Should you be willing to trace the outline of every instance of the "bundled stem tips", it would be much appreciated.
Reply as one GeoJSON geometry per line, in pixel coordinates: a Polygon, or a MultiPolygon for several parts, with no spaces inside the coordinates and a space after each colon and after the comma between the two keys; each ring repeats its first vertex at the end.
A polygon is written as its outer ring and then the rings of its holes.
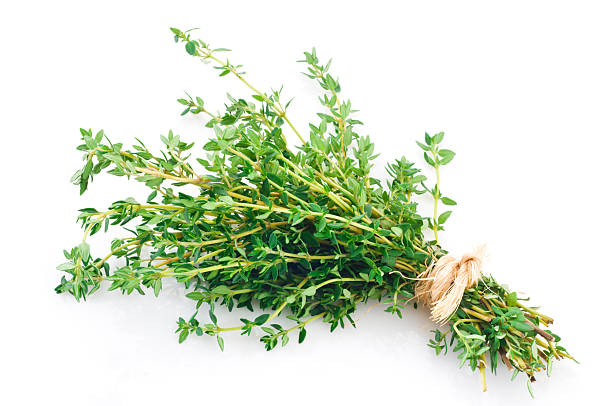
{"type": "Polygon", "coordinates": [[[162,137],[164,151],[152,151],[139,139],[131,148],[110,141],[102,131],[81,130],[82,143],[76,148],[83,153],[84,165],[71,178],[83,194],[101,171],[138,181],[148,193],[144,199],[125,198],[112,203],[108,209],[82,208],[78,218],[85,231],[81,243],[64,253],[66,261],[57,268],[65,273],[55,291],[83,299],[103,286],[126,293],[151,291],[156,297],[172,279],[186,287],[186,298],[195,303],[195,314],[178,318],[176,331],[180,343],[190,336],[213,336],[223,351],[223,334],[234,330],[248,336],[255,331],[267,350],[286,345],[294,336],[300,344],[306,337],[308,324],[318,320],[329,324],[330,330],[355,324],[353,316],[359,304],[371,301],[386,303],[386,311],[401,318],[410,307],[416,307],[415,294],[433,305],[433,319],[449,321],[447,331],[436,330],[429,344],[438,354],[453,348],[463,366],[495,372],[500,359],[512,369],[532,379],[538,370],[550,372],[552,360],[571,357],[550,328],[553,319],[523,304],[524,300],[498,283],[493,277],[480,274],[479,253],[454,261],[439,244],[439,237],[452,211],[440,209],[457,203],[440,191],[440,169],[451,162],[456,154],[441,146],[445,133],[425,134],[424,142],[418,144],[436,175],[433,185],[414,163],[403,157],[386,165],[389,179],[385,182],[370,175],[376,154],[370,138],[359,135],[360,122],[349,99],[342,99],[340,82],[329,73],[330,63],[322,63],[314,50],[304,53],[305,74],[322,89],[322,110],[304,132],[288,118],[289,101],[285,101],[280,90],[260,91],[249,82],[241,67],[221,56],[227,51],[191,37],[191,31],[171,30],[190,56],[211,63],[221,76],[233,77],[245,86],[246,96],[229,98],[222,113],[215,113],[208,100],[190,95],[178,100],[185,114],[201,116],[212,137],[200,147],[184,141],[172,131],[162,137]],[[100,255],[90,250],[89,238],[99,232],[118,231],[107,253],[100,255]],[[220,306],[248,309],[240,324],[227,327],[214,311],[220,306]],[[418,211],[418,200],[429,196],[435,203],[432,217],[418,211]],[[287,145],[287,134],[294,134],[303,143],[295,149],[287,145]]]}

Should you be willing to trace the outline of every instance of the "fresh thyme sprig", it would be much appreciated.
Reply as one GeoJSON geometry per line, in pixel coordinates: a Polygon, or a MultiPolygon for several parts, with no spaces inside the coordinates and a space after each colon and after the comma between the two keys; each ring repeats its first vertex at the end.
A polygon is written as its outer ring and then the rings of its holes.
{"type": "MultiPolygon", "coordinates": [[[[440,147],[445,133],[426,134],[424,143],[417,143],[424,151],[425,160],[436,172],[435,184],[428,186],[426,177],[404,156],[386,167],[390,178],[386,185],[369,175],[376,155],[371,140],[358,134],[359,124],[350,101],[342,99],[340,83],[329,74],[330,63],[321,64],[315,50],[305,53],[306,76],[316,81],[324,92],[320,100],[324,110],[305,138],[286,115],[290,102],[281,102],[281,91],[262,92],[249,83],[240,67],[221,57],[225,49],[215,49],[185,32],[171,28],[177,42],[185,43],[186,52],[242,82],[251,93],[250,98],[230,98],[223,115],[209,113],[202,98],[188,95],[177,101],[184,106],[183,114],[204,114],[215,135],[203,145],[206,155],[192,158],[193,143],[185,143],[173,132],[161,137],[166,149],[152,153],[140,139],[131,149],[110,141],[102,131],[81,130],[84,166],[71,177],[82,193],[102,170],[143,183],[151,192],[143,203],[130,198],[114,202],[107,210],[82,209],[78,217],[85,231],[81,244],[64,253],[68,261],[57,268],[67,273],[55,290],[69,293],[80,301],[100,288],[103,281],[127,294],[151,289],[156,297],[170,278],[185,285],[187,298],[195,302],[196,311],[190,318],[178,318],[179,343],[192,334],[214,336],[223,351],[223,333],[234,330],[249,335],[257,329],[267,350],[286,345],[295,330],[300,343],[305,339],[307,324],[319,319],[330,324],[330,330],[355,324],[352,316],[358,304],[372,300],[387,303],[387,311],[401,317],[413,300],[418,276],[446,252],[439,245],[438,233],[452,212],[438,214],[439,204],[456,205],[455,201],[440,192],[440,168],[453,160],[454,152],[440,147]],[[131,234],[114,240],[107,255],[98,258],[91,253],[87,238],[112,226],[126,227],[131,234]],[[262,309],[253,318],[242,318],[238,326],[226,326],[215,317],[215,306],[233,308],[262,309]],[[419,215],[414,197],[427,193],[434,199],[433,217],[419,215]],[[293,151],[288,146],[284,131],[292,131],[303,143],[293,151]],[[111,271],[110,258],[122,259],[124,264],[111,271]],[[436,238],[429,242],[423,233],[429,227],[436,238]],[[290,321],[289,326],[280,324],[281,313],[290,321]],[[205,303],[209,309],[206,316],[199,314],[205,303]]],[[[447,332],[436,330],[429,344],[438,354],[452,347],[462,364],[481,371],[483,386],[486,366],[495,372],[500,361],[517,373],[526,373],[529,383],[540,369],[550,373],[552,360],[571,357],[548,327],[554,320],[530,307],[488,275],[465,293],[458,310],[450,317],[447,332]]]]}

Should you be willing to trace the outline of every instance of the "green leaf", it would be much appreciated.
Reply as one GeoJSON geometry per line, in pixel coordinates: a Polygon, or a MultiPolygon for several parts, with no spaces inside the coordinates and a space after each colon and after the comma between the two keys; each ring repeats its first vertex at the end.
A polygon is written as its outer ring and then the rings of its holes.
{"type": "Polygon", "coordinates": [[[298,343],[302,343],[304,340],[306,336],[306,330],[303,326],[300,330],[299,334],[298,343]]]}
{"type": "Polygon", "coordinates": [[[311,296],[315,295],[317,289],[316,286],[311,286],[307,288],[301,293],[306,296],[311,296]]]}
{"type": "Polygon", "coordinates": [[[352,140],[352,133],[348,128],[343,137],[343,142],[345,147],[347,147],[351,144],[352,140]]]}
{"type": "Polygon", "coordinates": [[[60,271],[64,271],[71,270],[75,268],[75,265],[71,262],[66,262],[56,267],[56,269],[60,271]]]}
{"type": "Polygon", "coordinates": [[[446,197],[442,197],[441,200],[445,205],[457,205],[457,204],[453,199],[446,197]]]}
{"type": "Polygon", "coordinates": [[[412,182],[410,183],[419,183],[423,182],[428,179],[427,178],[425,175],[419,175],[412,177],[410,181],[412,182]]]}
{"type": "Polygon", "coordinates": [[[234,204],[234,200],[229,196],[220,196],[218,200],[228,205],[232,205],[234,204]]]}
{"type": "Polygon", "coordinates": [[[516,307],[518,305],[517,294],[516,292],[511,292],[513,293],[508,293],[506,296],[506,301],[508,306],[512,307],[516,307]]]}
{"type": "Polygon", "coordinates": [[[529,332],[533,330],[533,327],[529,324],[525,322],[521,321],[514,320],[510,321],[511,326],[522,332],[529,332]]]}
{"type": "Polygon", "coordinates": [[[183,343],[185,341],[189,334],[189,331],[186,329],[182,329],[179,335],[179,343],[183,343]]]}
{"type": "Polygon", "coordinates": [[[425,151],[430,151],[431,149],[431,147],[427,145],[421,143],[417,141],[416,140],[417,145],[422,149],[425,151]]]}
{"type": "Polygon", "coordinates": [[[288,195],[286,191],[283,191],[280,196],[281,198],[281,200],[287,207],[288,203],[288,195]]]}
{"type": "Polygon", "coordinates": [[[211,305],[211,308],[209,310],[209,316],[212,322],[215,326],[217,325],[217,321],[218,321],[216,316],[213,311],[213,307],[211,305]]]}
{"type": "Polygon", "coordinates": [[[257,216],[256,215],[256,219],[263,220],[267,219],[273,212],[269,211],[270,212],[264,212],[264,213],[257,216]]]}
{"type": "Polygon", "coordinates": [[[427,163],[431,166],[434,166],[435,168],[435,164],[431,157],[426,153],[428,152],[424,152],[424,158],[427,163]]]}
{"type": "Polygon", "coordinates": [[[278,242],[278,240],[276,234],[272,233],[269,238],[268,243],[270,247],[270,248],[274,248],[277,246],[278,242]]]}
{"type": "Polygon", "coordinates": [[[185,48],[188,54],[193,55],[195,56],[197,52],[196,47],[196,42],[194,41],[190,41],[186,43],[185,48]]]}
{"type": "Polygon", "coordinates": [[[154,294],[157,298],[162,288],[162,280],[160,279],[156,279],[153,284],[153,288],[154,294]]]}
{"type": "Polygon", "coordinates": [[[216,286],[212,291],[213,294],[224,295],[226,295],[232,293],[232,290],[228,287],[224,285],[218,285],[220,286],[216,286]]]}
{"type": "Polygon", "coordinates": [[[432,138],[432,144],[440,144],[442,141],[444,137],[444,132],[442,132],[435,134],[432,138]]]}
{"type": "Polygon", "coordinates": [[[185,295],[185,296],[190,299],[195,300],[201,300],[206,298],[206,296],[204,293],[200,292],[190,292],[185,295]]]}
{"type": "Polygon", "coordinates": [[[553,359],[552,355],[548,357],[546,370],[548,378],[549,377],[551,376],[552,368],[552,363],[553,359]]]}
{"type": "Polygon", "coordinates": [[[94,138],[96,143],[99,144],[101,142],[104,135],[104,131],[103,130],[99,130],[94,138]]]}
{"type": "Polygon", "coordinates": [[[262,325],[269,319],[270,315],[268,314],[263,314],[259,316],[254,320],[254,324],[258,325],[262,325]]]}
{"type": "Polygon", "coordinates": [[[451,162],[455,156],[455,152],[452,151],[447,149],[442,149],[438,151],[438,152],[442,159],[440,159],[440,165],[445,165],[451,162]]]}
{"type": "Polygon", "coordinates": [[[391,227],[391,230],[396,236],[401,238],[403,234],[403,232],[401,228],[397,227],[393,226],[395,227],[391,227]]]}
{"type": "Polygon", "coordinates": [[[80,169],[76,171],[70,179],[70,182],[74,184],[79,184],[81,176],[83,172],[82,169],[80,169]]]}
{"type": "Polygon", "coordinates": [[[527,387],[531,397],[534,398],[534,395],[531,383],[531,379],[529,377],[527,380],[527,387]]]}
{"type": "Polygon", "coordinates": [[[438,217],[438,224],[444,224],[450,216],[452,212],[453,211],[447,211],[443,213],[438,217]]]}
{"type": "Polygon", "coordinates": [[[224,351],[224,342],[223,338],[219,335],[217,335],[217,342],[222,352],[224,351]]]}
{"type": "Polygon", "coordinates": [[[89,244],[84,241],[78,246],[79,253],[81,257],[83,260],[87,260],[89,258],[90,248],[89,244]]]}
{"type": "Polygon", "coordinates": [[[301,223],[302,222],[307,218],[305,217],[299,217],[299,214],[295,216],[291,224],[293,226],[294,226],[301,223]]]}
{"type": "Polygon", "coordinates": [[[316,227],[317,232],[321,232],[325,227],[327,224],[326,218],[323,216],[321,216],[318,221],[316,227]]]}

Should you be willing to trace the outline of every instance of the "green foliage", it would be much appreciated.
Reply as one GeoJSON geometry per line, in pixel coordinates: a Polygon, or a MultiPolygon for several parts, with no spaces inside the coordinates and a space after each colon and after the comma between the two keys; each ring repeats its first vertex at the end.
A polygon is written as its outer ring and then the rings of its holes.
{"type": "Polygon", "coordinates": [[[435,240],[438,241],[438,230],[444,230],[442,225],[446,222],[453,211],[445,211],[438,216],[438,203],[440,200],[443,204],[451,206],[457,204],[454,200],[446,196],[443,196],[440,190],[440,176],[439,171],[441,166],[446,165],[453,160],[455,153],[448,149],[439,149],[440,144],[444,138],[445,133],[441,132],[431,136],[425,133],[425,144],[417,142],[417,145],[424,150],[424,158],[427,164],[434,168],[436,176],[436,183],[432,189],[424,188],[432,196],[434,203],[434,214],[432,218],[428,219],[429,225],[434,232],[435,240]]]}
{"type": "MultiPolygon", "coordinates": [[[[67,261],[57,268],[65,273],[55,291],[83,299],[105,284],[126,294],[150,290],[157,296],[162,291],[164,278],[173,278],[187,288],[186,298],[195,302],[195,313],[188,319],[177,319],[178,341],[183,342],[192,334],[215,336],[220,349],[224,350],[223,332],[237,331],[246,336],[257,330],[267,351],[287,344],[296,329],[298,344],[306,340],[306,325],[318,318],[330,325],[330,330],[355,324],[352,315],[359,304],[372,300],[388,304],[386,311],[400,317],[414,297],[414,284],[419,274],[446,252],[438,244],[438,234],[452,212],[437,213],[438,202],[451,206],[457,203],[440,192],[439,168],[451,162],[455,152],[440,147],[445,134],[425,135],[424,160],[435,169],[436,181],[432,187],[416,165],[403,157],[387,165],[387,185],[369,175],[376,155],[371,138],[358,135],[360,123],[350,101],[340,98],[340,81],[329,73],[330,63],[321,64],[315,50],[305,53],[306,76],[316,81],[323,91],[317,122],[310,124],[307,141],[286,116],[290,102],[281,102],[281,91],[259,92],[246,80],[239,66],[217,56],[222,51],[173,28],[176,41],[184,43],[187,54],[212,63],[222,77],[230,74],[244,83],[252,94],[249,98],[230,98],[222,115],[208,112],[201,97],[178,98],[183,114],[204,115],[213,135],[203,146],[204,154],[172,132],[161,136],[165,150],[153,153],[139,139],[130,149],[109,140],[102,131],[81,130],[84,165],[71,178],[83,194],[100,171],[140,181],[150,192],[145,202],[129,198],[113,202],[107,210],[81,209],[78,219],[85,231],[81,244],[64,253],[67,261]],[[113,240],[109,253],[102,257],[93,257],[86,239],[98,232],[120,227],[129,231],[127,236],[113,240]],[[233,327],[222,326],[214,313],[215,305],[261,312],[233,327]],[[434,199],[434,215],[430,218],[418,213],[416,197],[428,194],[434,199]],[[285,130],[293,131],[303,143],[294,151],[287,145],[285,130]],[[285,327],[276,321],[282,312],[290,324],[285,327]],[[436,237],[432,242],[423,234],[429,226],[436,237]],[[121,259],[121,266],[111,270],[110,259],[121,259]],[[200,313],[205,303],[209,312],[200,313]]],[[[495,371],[500,353],[508,365],[533,377],[535,370],[549,369],[552,358],[568,357],[555,336],[545,343],[536,338],[540,324],[549,325],[553,320],[521,305],[516,296],[488,277],[466,292],[458,311],[450,319],[450,328],[444,335],[437,330],[429,344],[438,354],[451,348],[473,369],[483,365],[486,352],[490,355],[490,367],[495,371]]]]}

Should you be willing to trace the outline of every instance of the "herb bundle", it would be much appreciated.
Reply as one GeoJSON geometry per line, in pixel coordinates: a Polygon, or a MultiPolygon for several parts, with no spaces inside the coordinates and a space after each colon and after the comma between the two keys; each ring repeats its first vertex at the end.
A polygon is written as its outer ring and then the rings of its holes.
{"type": "MultiPolygon", "coordinates": [[[[111,175],[132,177],[152,190],[145,202],[129,198],[112,203],[108,210],[82,209],[78,217],[85,231],[81,244],[64,253],[68,261],[57,268],[67,273],[56,288],[57,293],[67,292],[80,301],[100,288],[103,281],[110,282],[109,290],[143,294],[149,288],[156,297],[170,278],[184,285],[196,309],[191,317],[177,319],[179,343],[193,334],[214,336],[223,351],[223,334],[235,330],[246,336],[256,331],[267,350],[286,345],[295,334],[300,344],[305,338],[308,324],[318,319],[330,324],[330,330],[355,324],[352,316],[358,304],[371,300],[387,304],[386,311],[401,318],[407,306],[417,306],[418,283],[432,266],[447,254],[438,244],[438,235],[452,212],[440,209],[457,203],[440,191],[440,168],[453,160],[455,153],[441,146],[445,133],[424,136],[424,159],[435,171],[435,184],[428,186],[427,179],[406,157],[387,165],[390,180],[385,184],[369,175],[376,155],[372,141],[356,132],[361,122],[354,118],[351,102],[340,98],[340,83],[329,74],[330,63],[321,63],[314,50],[305,53],[306,75],[320,85],[324,93],[319,99],[324,109],[305,138],[287,116],[289,103],[281,102],[281,90],[261,92],[246,80],[240,65],[235,65],[220,56],[227,49],[214,49],[189,33],[171,28],[177,42],[185,43],[186,52],[244,83],[252,94],[248,99],[230,97],[222,114],[211,113],[200,96],[178,99],[186,114],[202,115],[215,135],[204,144],[202,157],[192,157],[193,143],[185,143],[172,131],[162,138],[166,150],[152,153],[140,139],[131,149],[110,141],[102,131],[81,130],[83,143],[77,149],[84,152],[84,166],[71,178],[83,194],[95,175],[106,169],[111,175]],[[128,229],[129,236],[114,239],[106,256],[98,257],[91,254],[87,238],[114,225],[128,229]],[[230,310],[243,307],[257,314],[229,327],[217,320],[214,307],[222,305],[230,310]],[[433,217],[417,213],[416,195],[430,196],[433,200],[433,217]],[[284,135],[289,129],[303,142],[295,151],[289,148],[284,135]],[[123,265],[111,270],[110,258],[121,259],[123,265]],[[426,229],[433,230],[434,240],[428,240],[423,234],[426,229]],[[280,324],[281,313],[289,320],[280,324]]],[[[525,373],[530,392],[536,371],[550,372],[553,359],[572,358],[559,343],[560,338],[548,329],[553,319],[524,304],[524,300],[489,276],[483,276],[463,293],[458,306],[448,318],[446,331],[436,329],[429,344],[438,354],[452,348],[462,363],[480,371],[484,390],[487,366],[494,373],[501,362],[516,374],[525,373]]]]}

